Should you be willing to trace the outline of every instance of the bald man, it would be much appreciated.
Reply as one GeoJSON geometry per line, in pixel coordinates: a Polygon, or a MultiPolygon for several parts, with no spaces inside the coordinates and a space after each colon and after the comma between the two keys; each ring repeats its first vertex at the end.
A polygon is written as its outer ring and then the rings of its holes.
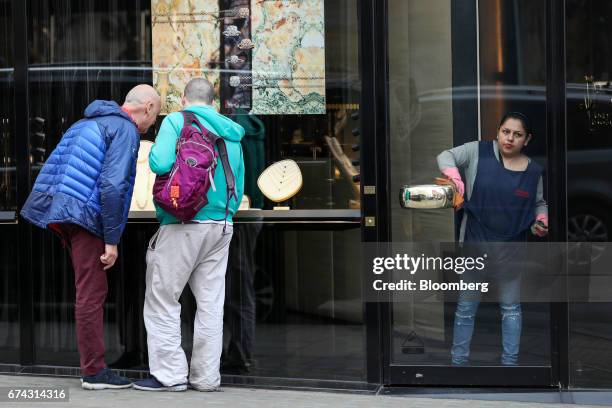
{"type": "Polygon", "coordinates": [[[75,274],[76,297],[75,312],[77,338],[82,374],[82,387],[86,389],[127,388],[132,386],[131,382],[108,369],[104,361],[103,322],[103,306],[108,290],[106,273],[114,264],[118,256],[117,247],[127,220],[136,172],[136,162],[140,139],[139,134],[145,133],[155,122],[161,107],[160,97],[150,85],[138,85],[128,92],[123,107],[112,101],[96,100],[85,109],[84,118],[71,126],[46,161],[21,212],[22,217],[41,228],[48,228],[57,233],[70,252],[75,274]]]}

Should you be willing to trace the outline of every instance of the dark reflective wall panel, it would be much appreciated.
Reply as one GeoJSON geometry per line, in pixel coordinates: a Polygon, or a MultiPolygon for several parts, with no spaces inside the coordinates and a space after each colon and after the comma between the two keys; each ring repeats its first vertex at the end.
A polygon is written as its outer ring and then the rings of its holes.
{"type": "Polygon", "coordinates": [[[19,318],[18,314],[19,300],[17,288],[19,274],[17,268],[16,256],[17,250],[17,243],[15,239],[17,235],[17,225],[13,224],[7,224],[5,225],[0,225],[0,259],[2,259],[2,263],[0,263],[0,363],[18,363],[20,346],[19,342],[20,338],[19,331],[19,318]]]}
{"type": "Polygon", "coordinates": [[[19,359],[19,332],[18,309],[18,275],[16,258],[17,248],[17,226],[13,223],[16,206],[16,172],[14,118],[14,85],[13,38],[13,23],[11,1],[4,0],[0,2],[0,257],[1,261],[0,266],[0,363],[17,363],[19,359]]]}

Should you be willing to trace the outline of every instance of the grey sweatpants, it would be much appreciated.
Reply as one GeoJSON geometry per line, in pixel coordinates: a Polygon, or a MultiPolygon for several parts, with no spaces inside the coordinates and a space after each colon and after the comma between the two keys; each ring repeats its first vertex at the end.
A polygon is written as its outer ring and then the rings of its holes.
{"type": "Polygon", "coordinates": [[[147,333],[150,373],[166,386],[186,383],[189,371],[189,381],[194,388],[202,391],[213,390],[220,385],[220,358],[222,350],[223,318],[223,310],[225,291],[225,276],[229,246],[232,235],[232,226],[228,225],[223,235],[224,224],[174,224],[161,226],[150,242],[146,257],[147,264],[144,312],[144,320],[147,333]],[[197,302],[197,310],[195,318],[192,356],[189,370],[185,353],[181,346],[181,308],[179,297],[188,282],[197,302]]]}

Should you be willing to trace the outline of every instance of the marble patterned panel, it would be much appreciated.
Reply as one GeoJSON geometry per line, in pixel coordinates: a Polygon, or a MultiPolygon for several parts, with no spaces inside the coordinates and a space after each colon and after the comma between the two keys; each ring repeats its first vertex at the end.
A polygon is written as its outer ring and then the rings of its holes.
{"type": "Polygon", "coordinates": [[[253,95],[252,104],[252,113],[259,114],[322,114],[326,113],[325,96],[325,63],[324,0],[251,0],[251,30],[254,44],[252,70],[253,95]]]}
{"type": "Polygon", "coordinates": [[[152,35],[153,85],[158,91],[162,97],[163,104],[161,114],[167,114],[181,109],[181,99],[184,87],[191,78],[204,75],[213,85],[218,86],[219,80],[218,70],[208,69],[219,60],[220,33],[219,24],[219,0],[151,0],[152,18],[152,35]]]}

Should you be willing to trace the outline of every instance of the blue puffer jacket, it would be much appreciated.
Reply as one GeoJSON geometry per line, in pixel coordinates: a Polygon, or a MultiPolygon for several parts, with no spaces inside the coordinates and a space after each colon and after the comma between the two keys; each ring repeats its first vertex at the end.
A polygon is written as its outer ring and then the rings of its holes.
{"type": "Polygon", "coordinates": [[[96,100],[85,109],[85,118],[72,125],[66,132],[59,143],[45,163],[21,212],[23,217],[41,228],[46,228],[49,224],[62,223],[71,223],[79,225],[101,238],[108,244],[118,244],[127,220],[136,172],[136,161],[140,140],[136,125],[120,106],[111,101],[96,100]]]}

